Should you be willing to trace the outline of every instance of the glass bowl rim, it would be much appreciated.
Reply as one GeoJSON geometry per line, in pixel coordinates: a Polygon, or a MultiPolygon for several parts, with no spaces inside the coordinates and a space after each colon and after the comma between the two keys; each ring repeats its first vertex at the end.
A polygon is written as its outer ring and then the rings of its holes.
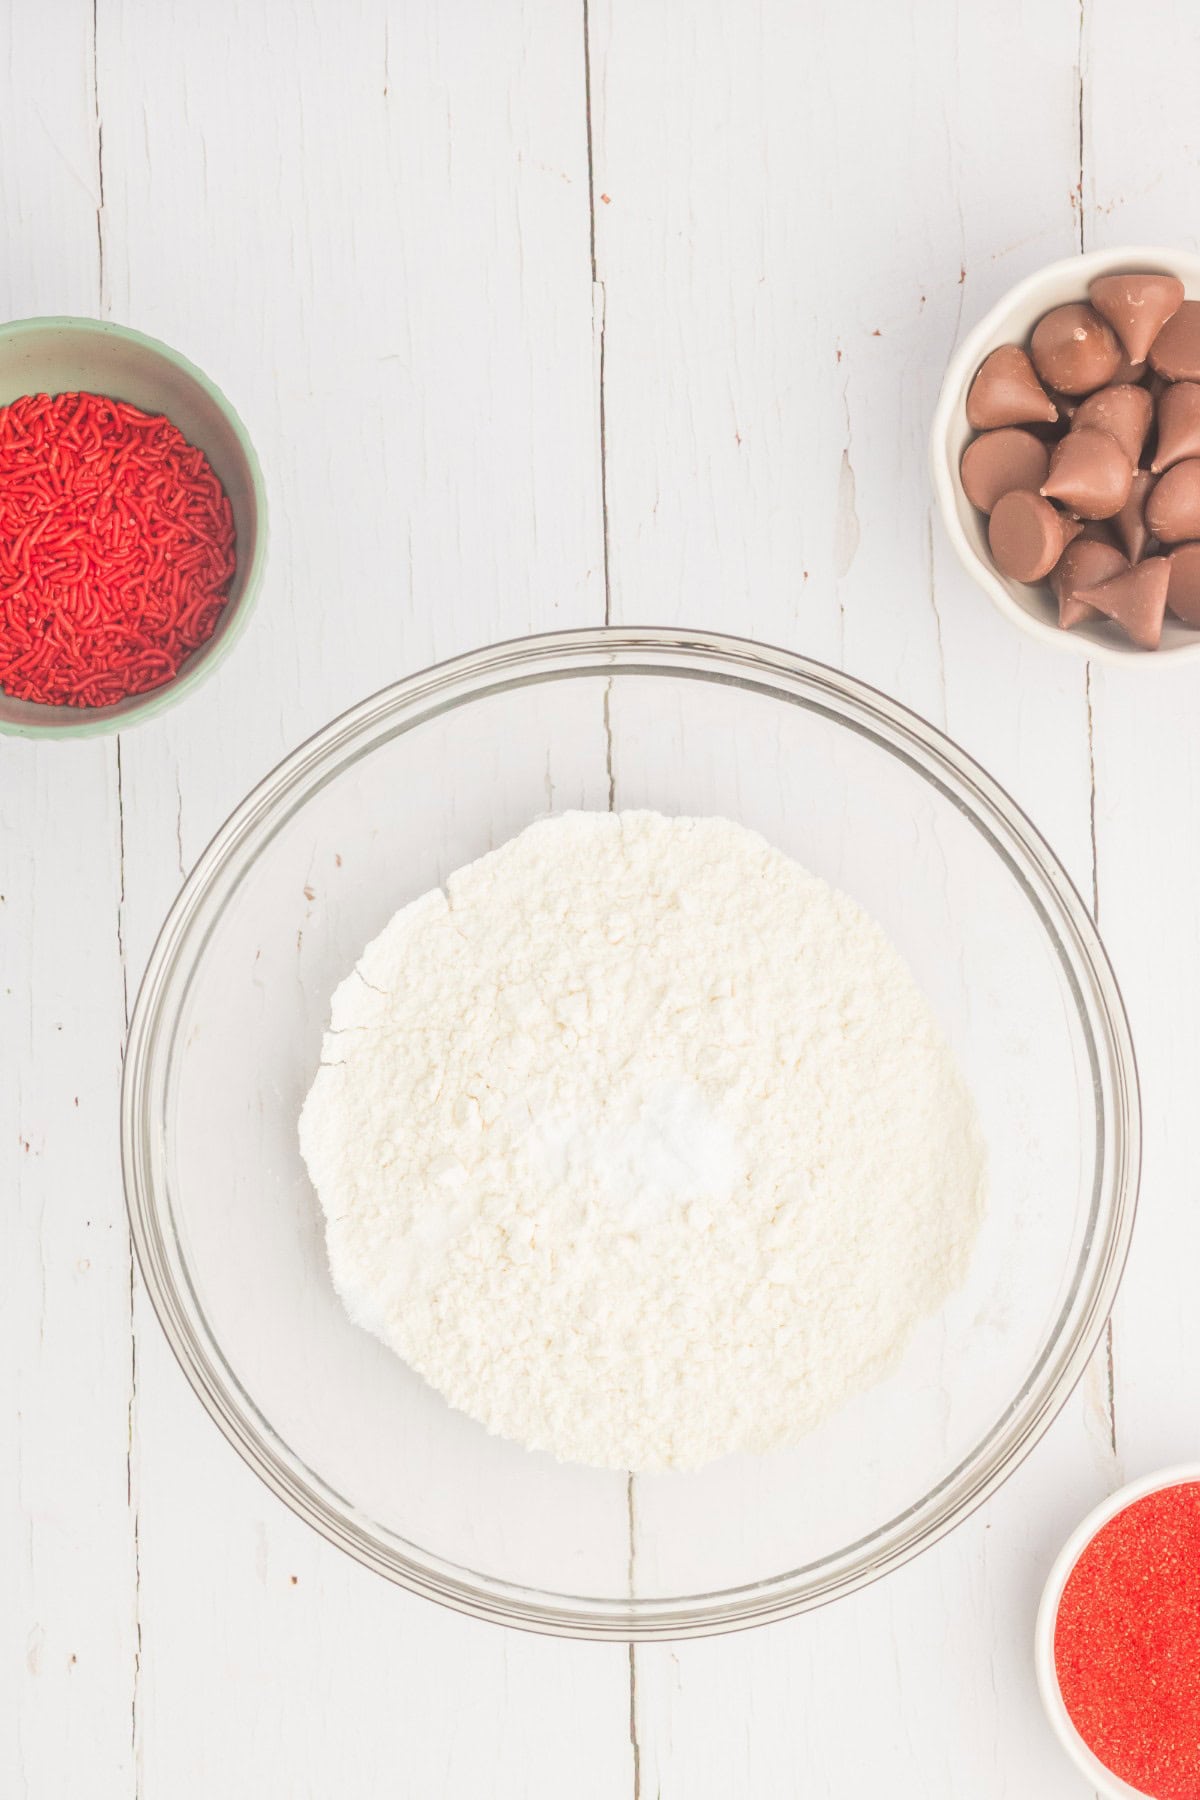
{"type": "Polygon", "coordinates": [[[151,1303],[190,1385],[240,1456],[290,1509],[362,1564],[408,1589],[475,1617],[559,1636],[646,1642],[715,1634],[792,1616],[865,1586],[939,1540],[1005,1481],[1045,1432],[1082,1374],[1114,1302],[1134,1222],[1140,1165],[1141,1115],[1136,1057],[1120,990],[1092,917],[1048,844],[1004,789],[936,727],[866,683],[793,652],[717,633],[603,625],[510,640],[434,665],[380,690],[333,720],[286,756],[237,806],[198,859],[166,917],[143,975],[127,1038],[121,1101],[122,1164],[131,1234],[151,1303]],[[281,1441],[226,1362],[208,1326],[170,1224],[171,1198],[154,1176],[154,1149],[175,1024],[197,962],[226,902],[274,835],[319,789],[377,746],[448,710],[538,681],[608,674],[670,675],[720,682],[804,706],[866,737],[917,772],[968,818],[1018,879],[1058,954],[1087,1044],[1097,1093],[1099,1143],[1090,1222],[1060,1314],[1019,1394],[971,1451],[922,1498],[868,1535],[811,1565],[710,1594],[613,1598],[543,1592],[450,1562],[367,1521],[281,1441]]]}

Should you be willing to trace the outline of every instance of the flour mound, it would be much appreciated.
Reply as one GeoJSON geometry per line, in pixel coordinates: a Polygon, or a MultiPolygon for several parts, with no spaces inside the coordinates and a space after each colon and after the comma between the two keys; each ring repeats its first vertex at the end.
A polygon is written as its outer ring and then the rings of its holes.
{"type": "Polygon", "coordinates": [[[352,1318],[384,1340],[450,1402],[497,1434],[565,1460],[618,1469],[695,1468],[731,1450],[765,1452],[789,1445],[895,1364],[914,1328],[961,1281],[982,1213],[985,1157],[973,1106],[933,1017],[895,949],[862,909],[746,829],[723,819],[628,814],[569,814],[536,824],[396,914],[335,993],[321,1067],[300,1116],[300,1144],[325,1212],[332,1279],[352,1318]]]}

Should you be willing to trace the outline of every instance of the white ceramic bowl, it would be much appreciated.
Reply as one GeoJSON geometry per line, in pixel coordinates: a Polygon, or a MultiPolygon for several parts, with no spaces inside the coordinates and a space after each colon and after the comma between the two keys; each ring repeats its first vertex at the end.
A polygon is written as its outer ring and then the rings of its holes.
{"type": "Polygon", "coordinates": [[[1036,321],[1048,310],[1065,302],[1086,300],[1089,282],[1101,274],[1138,270],[1172,273],[1182,279],[1188,299],[1200,298],[1200,256],[1180,250],[1133,246],[1079,255],[1053,263],[1017,284],[992,308],[959,345],[947,369],[931,429],[932,482],[948,535],[964,567],[1010,620],[1033,637],[1082,657],[1127,663],[1133,658],[1154,668],[1200,656],[1200,633],[1168,616],[1157,655],[1134,646],[1115,625],[1107,621],[1061,630],[1048,588],[1027,586],[1003,576],[992,562],[987,541],[986,518],[973,507],[963,492],[958,471],[963,451],[974,434],[966,418],[966,396],[978,366],[991,351],[1003,343],[1026,343],[1036,321]]]}
{"type": "Polygon", "coordinates": [[[1038,1686],[1047,1717],[1062,1747],[1102,1800],[1148,1800],[1144,1794],[1114,1774],[1093,1753],[1072,1722],[1059,1687],[1055,1668],[1054,1641],[1058,1607],[1066,1583],[1082,1552],[1106,1523],[1133,1503],[1150,1495],[1178,1485],[1200,1482],[1200,1464],[1183,1464],[1153,1473],[1118,1490],[1087,1515],[1067,1541],[1053,1565],[1040,1602],[1035,1631],[1035,1661],[1038,1686]]]}

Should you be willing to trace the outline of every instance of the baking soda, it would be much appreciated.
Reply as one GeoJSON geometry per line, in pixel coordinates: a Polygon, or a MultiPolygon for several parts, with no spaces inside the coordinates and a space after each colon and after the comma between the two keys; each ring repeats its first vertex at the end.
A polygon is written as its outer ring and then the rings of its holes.
{"type": "Polygon", "coordinates": [[[983,1207],[985,1156],[973,1106],[938,1026],[895,948],[858,905],[734,822],[633,813],[564,815],[535,825],[396,914],[335,993],[321,1066],[300,1118],[303,1152],[324,1208],[332,1278],[352,1318],[381,1337],[451,1403],[494,1432],[562,1459],[618,1469],[695,1468],[731,1450],[766,1452],[791,1444],[895,1364],[916,1326],[962,1280],[983,1207]]]}

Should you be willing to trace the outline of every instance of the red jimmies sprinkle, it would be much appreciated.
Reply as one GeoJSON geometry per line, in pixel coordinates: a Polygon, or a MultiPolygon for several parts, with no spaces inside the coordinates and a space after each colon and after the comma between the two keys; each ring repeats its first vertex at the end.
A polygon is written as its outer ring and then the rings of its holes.
{"type": "Polygon", "coordinates": [[[0,688],[15,698],[56,705],[103,706],[170,681],[187,655],[210,638],[227,600],[235,563],[231,505],[208,461],[167,419],[100,395],[28,395],[0,409],[0,688]]]}
{"type": "Polygon", "coordinates": [[[1054,1652],[1059,1689],[1075,1728],[1101,1762],[1124,1781],[1155,1800],[1200,1800],[1200,1483],[1184,1483],[1136,1500],[1102,1527],[1078,1559],[1066,1583],[1057,1613],[1054,1652]]]}

